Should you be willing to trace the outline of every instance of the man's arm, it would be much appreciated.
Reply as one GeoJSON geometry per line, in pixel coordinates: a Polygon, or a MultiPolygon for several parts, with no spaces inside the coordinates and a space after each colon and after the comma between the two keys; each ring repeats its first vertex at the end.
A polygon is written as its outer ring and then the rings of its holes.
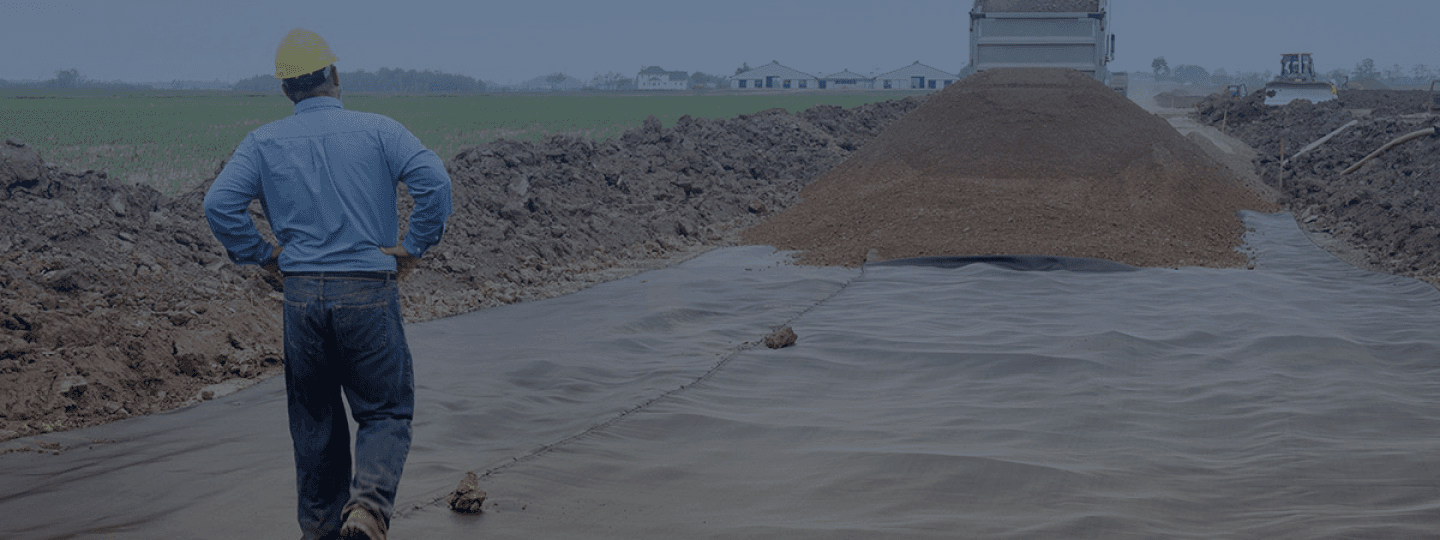
{"type": "Polygon", "coordinates": [[[262,194],[260,174],[255,165],[255,151],[253,138],[248,135],[232,156],[211,186],[204,199],[205,216],[213,233],[225,248],[230,259],[237,264],[252,264],[266,266],[274,263],[279,250],[260,235],[248,213],[250,203],[262,194]]]}
{"type": "Polygon", "coordinates": [[[419,259],[431,247],[439,243],[452,210],[451,180],[440,159],[433,152],[426,148],[406,130],[400,137],[395,157],[401,163],[399,179],[406,184],[408,191],[416,203],[411,214],[407,233],[401,245],[410,256],[419,259]]]}

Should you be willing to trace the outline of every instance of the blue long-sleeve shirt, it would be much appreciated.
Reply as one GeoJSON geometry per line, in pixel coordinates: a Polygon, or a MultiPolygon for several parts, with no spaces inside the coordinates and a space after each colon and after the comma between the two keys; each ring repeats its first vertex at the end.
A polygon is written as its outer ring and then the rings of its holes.
{"type": "Polygon", "coordinates": [[[415,201],[403,247],[416,258],[440,241],[452,209],[450,179],[440,159],[399,123],[382,115],[345,110],[338,98],[312,97],[295,104],[294,115],[261,127],[246,136],[207,193],[204,202],[206,217],[213,232],[235,264],[266,264],[274,247],[262,238],[246,210],[251,201],[258,197],[278,241],[284,248],[277,263],[284,272],[395,271],[396,259],[378,250],[398,243],[397,182],[404,182],[415,201]]]}

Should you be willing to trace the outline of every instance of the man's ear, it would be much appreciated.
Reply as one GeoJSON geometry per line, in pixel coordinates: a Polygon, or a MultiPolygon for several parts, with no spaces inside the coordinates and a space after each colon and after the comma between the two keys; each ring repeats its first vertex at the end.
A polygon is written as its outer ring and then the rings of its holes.
{"type": "Polygon", "coordinates": [[[330,67],[330,76],[334,84],[339,87],[341,83],[338,74],[338,69],[332,64],[330,67]]]}

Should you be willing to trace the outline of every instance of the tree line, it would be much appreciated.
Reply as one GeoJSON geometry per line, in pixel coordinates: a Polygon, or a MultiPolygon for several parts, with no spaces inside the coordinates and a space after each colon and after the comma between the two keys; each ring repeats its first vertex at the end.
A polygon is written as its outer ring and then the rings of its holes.
{"type": "MultiPolygon", "coordinates": [[[[1428,86],[1431,81],[1440,79],[1440,69],[1434,69],[1425,64],[1418,64],[1407,69],[1397,63],[1388,68],[1380,68],[1373,59],[1365,58],[1350,70],[1338,68],[1316,74],[1318,78],[1338,83],[1350,81],[1378,81],[1389,86],[1428,86]]],[[[1261,86],[1274,79],[1275,73],[1269,70],[1262,72],[1239,72],[1232,74],[1221,68],[1210,71],[1200,66],[1181,64],[1171,68],[1164,56],[1153,59],[1151,66],[1156,80],[1168,80],[1197,85],[1225,85],[1242,83],[1252,87],[1261,86]]]]}
{"type": "Polygon", "coordinates": [[[0,88],[49,88],[72,89],[84,88],[99,89],[136,89],[151,88],[150,85],[131,84],[118,81],[102,81],[94,80],[84,76],[75,68],[64,70],[56,70],[54,78],[41,81],[8,81],[0,78],[0,88]]]}
{"type": "MultiPolygon", "coordinates": [[[[382,68],[374,72],[360,70],[340,72],[342,87],[348,91],[391,93],[477,93],[505,91],[510,89],[467,76],[428,70],[382,68]]],[[[85,76],[74,68],[64,70],[57,70],[53,78],[41,81],[8,81],[0,78],[0,88],[27,88],[172,89],[228,90],[280,94],[280,83],[270,74],[257,75],[229,84],[218,81],[189,81],[175,80],[168,83],[146,84],[96,81],[85,76]]],[[[532,79],[513,88],[519,90],[629,91],[638,89],[635,77],[613,72],[597,74],[588,81],[582,81],[562,72],[557,72],[532,79]]],[[[695,72],[689,75],[691,87],[720,88],[728,87],[728,77],[695,72]]]]}
{"type": "MultiPolygon", "coordinates": [[[[480,93],[488,90],[485,82],[467,76],[428,70],[421,71],[386,68],[382,68],[375,72],[368,72],[364,69],[352,71],[340,71],[339,76],[342,88],[351,91],[397,93],[480,93]]],[[[257,75],[237,81],[230,88],[237,91],[281,93],[280,82],[271,75],[257,75]]]]}

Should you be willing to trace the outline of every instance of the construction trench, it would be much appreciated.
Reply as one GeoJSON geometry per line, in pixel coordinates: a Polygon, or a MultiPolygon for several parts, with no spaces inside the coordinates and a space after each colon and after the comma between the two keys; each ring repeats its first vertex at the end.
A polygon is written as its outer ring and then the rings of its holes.
{"type": "MultiPolygon", "coordinates": [[[[1190,110],[1145,108],[1074,72],[1019,70],[982,73],[928,96],[862,106],[646,124],[608,142],[556,136],[536,143],[500,141],[466,149],[448,161],[457,207],[445,239],[403,289],[419,384],[416,437],[393,530],[413,537],[638,535],[833,537],[839,535],[1025,537],[1238,537],[1416,536],[1440,522],[1433,446],[1440,407],[1424,383],[1435,368],[1436,249],[1436,137],[1419,137],[1394,146],[1347,175],[1343,171],[1391,141],[1434,125],[1422,92],[1346,91],[1335,102],[1267,108],[1250,100],[1210,100],[1190,110]],[[956,269],[866,264],[914,257],[996,254],[1103,259],[1137,268],[1129,273],[1021,272],[985,264],[956,269]],[[442,500],[473,469],[492,496],[480,517],[451,516],[442,500]],[[769,351],[756,343],[782,325],[799,335],[794,346],[769,351]],[[1294,154],[1351,122],[1323,145],[1294,154]]],[[[199,530],[288,534],[293,497],[281,392],[278,295],[256,270],[231,266],[203,223],[198,190],[176,197],[50,166],[29,146],[12,139],[0,147],[4,305],[0,305],[0,434],[9,439],[0,458],[0,511],[4,538],[185,536],[199,530]],[[78,492],[144,494],[78,521],[64,509],[78,492]]]]}

